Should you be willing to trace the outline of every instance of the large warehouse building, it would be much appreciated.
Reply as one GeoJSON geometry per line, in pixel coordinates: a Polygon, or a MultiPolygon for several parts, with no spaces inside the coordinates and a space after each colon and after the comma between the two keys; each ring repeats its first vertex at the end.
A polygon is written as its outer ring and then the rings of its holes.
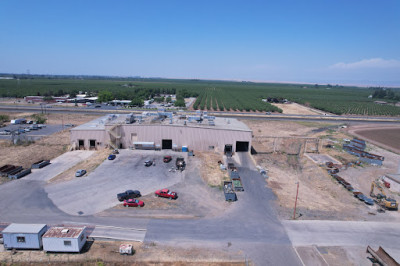
{"type": "Polygon", "coordinates": [[[217,118],[200,113],[190,116],[179,114],[175,115],[169,112],[145,112],[140,115],[128,114],[114,114],[105,116],[71,129],[71,144],[77,149],[93,149],[110,146],[114,148],[151,149],[163,149],[204,151],[211,150],[222,152],[226,151],[241,152],[248,152],[251,146],[252,132],[246,125],[236,119],[228,118],[217,118]]]}

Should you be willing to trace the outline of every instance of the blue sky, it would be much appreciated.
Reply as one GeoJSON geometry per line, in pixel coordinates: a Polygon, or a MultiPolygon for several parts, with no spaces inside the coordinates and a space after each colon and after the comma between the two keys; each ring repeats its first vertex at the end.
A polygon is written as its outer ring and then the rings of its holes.
{"type": "Polygon", "coordinates": [[[400,86],[400,0],[315,0],[239,1],[233,0],[195,1],[153,0],[84,1],[0,0],[0,73],[62,74],[133,76],[268,81],[400,86]]]}

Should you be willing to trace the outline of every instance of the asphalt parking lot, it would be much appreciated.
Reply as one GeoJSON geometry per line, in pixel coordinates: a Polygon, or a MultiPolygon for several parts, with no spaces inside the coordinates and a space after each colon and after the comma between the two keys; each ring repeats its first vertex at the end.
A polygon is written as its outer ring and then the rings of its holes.
{"type": "MultiPolygon", "coordinates": [[[[63,130],[63,126],[61,125],[46,125],[46,127],[39,129],[35,130],[31,130],[28,132],[20,133],[20,134],[15,136],[15,137],[26,138],[32,138],[32,140],[37,140],[44,136],[47,136],[63,130]]],[[[0,131],[6,131],[4,130],[14,131],[20,129],[28,128],[29,127],[33,125],[27,124],[18,124],[16,125],[9,125],[0,129],[0,131]]],[[[10,135],[0,135],[0,139],[10,139],[11,141],[12,136],[10,135]]],[[[64,129],[66,128],[64,125],[64,129]]]]}
{"type": "MultiPolygon", "coordinates": [[[[118,154],[116,159],[112,161],[106,160],[91,173],[87,176],[81,177],[68,182],[46,185],[45,190],[48,194],[48,196],[59,209],[71,215],[91,215],[103,211],[120,203],[117,199],[116,195],[129,189],[141,191],[142,195],[146,195],[152,193],[156,190],[162,188],[167,188],[181,181],[185,172],[170,172],[169,170],[174,166],[175,160],[167,164],[161,161],[166,152],[142,151],[120,150],[120,154],[118,154]],[[152,160],[155,159],[156,165],[148,167],[143,166],[146,160],[152,160]]],[[[178,156],[176,153],[171,153],[174,159],[178,156]]]]}

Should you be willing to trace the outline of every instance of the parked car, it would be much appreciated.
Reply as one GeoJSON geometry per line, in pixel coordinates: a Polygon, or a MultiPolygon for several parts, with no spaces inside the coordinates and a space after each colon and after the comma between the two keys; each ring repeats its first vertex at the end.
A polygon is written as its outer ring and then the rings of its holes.
{"type": "Polygon", "coordinates": [[[116,156],[115,154],[111,154],[108,156],[108,160],[113,160],[117,157],[116,156]]]}
{"type": "Polygon", "coordinates": [[[80,177],[86,174],[87,173],[86,170],[80,169],[82,170],[78,170],[75,174],[76,177],[80,177]]]}
{"type": "Polygon", "coordinates": [[[357,194],[357,196],[356,196],[359,200],[364,201],[365,201],[367,197],[363,194],[357,194]]]}
{"type": "Polygon", "coordinates": [[[154,162],[150,160],[146,160],[148,161],[145,161],[144,165],[147,167],[151,166],[153,163],[154,162]]]}
{"type": "Polygon", "coordinates": [[[364,202],[369,205],[374,205],[374,200],[370,198],[366,197],[365,196],[364,202]]]}
{"type": "Polygon", "coordinates": [[[136,198],[141,196],[141,195],[140,191],[136,190],[127,190],[127,191],[117,194],[117,198],[119,201],[123,201],[124,200],[136,198]]]}
{"type": "Polygon", "coordinates": [[[128,200],[124,200],[123,205],[125,207],[142,207],[144,206],[144,202],[137,199],[126,199],[128,200]]]}
{"type": "Polygon", "coordinates": [[[155,192],[155,196],[158,197],[162,197],[172,199],[176,199],[178,196],[176,192],[173,192],[167,189],[160,189],[162,190],[158,190],[155,192]]]}
{"type": "Polygon", "coordinates": [[[165,163],[169,163],[172,159],[172,157],[170,156],[164,156],[163,161],[165,163]]]}
{"type": "Polygon", "coordinates": [[[95,108],[101,108],[101,105],[95,105],[95,108]]]}

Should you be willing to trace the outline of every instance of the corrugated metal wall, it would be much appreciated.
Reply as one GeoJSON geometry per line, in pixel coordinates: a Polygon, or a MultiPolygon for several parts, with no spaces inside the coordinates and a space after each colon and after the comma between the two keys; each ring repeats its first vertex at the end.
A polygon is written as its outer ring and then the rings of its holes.
{"type": "Polygon", "coordinates": [[[98,141],[99,142],[99,146],[103,146],[108,143],[109,138],[105,138],[107,133],[104,129],[102,130],[71,130],[70,132],[70,136],[71,144],[75,142],[76,146],[78,146],[78,141],[79,139],[83,139],[85,148],[88,149],[89,147],[89,140],[93,139],[96,140],[96,146],[98,141]]]}
{"type": "MultiPolygon", "coordinates": [[[[132,141],[132,134],[136,134],[135,141],[144,142],[153,142],[157,145],[162,145],[162,139],[171,139],[173,144],[175,144],[179,147],[188,146],[190,150],[195,150],[204,151],[209,150],[209,146],[214,146],[216,151],[223,152],[224,148],[226,144],[232,144],[235,151],[236,147],[236,141],[249,142],[249,151],[251,146],[252,132],[250,131],[231,130],[227,129],[186,127],[173,125],[152,125],[124,124],[114,130],[121,136],[120,143],[126,148],[133,146],[132,141]]],[[[109,143],[110,139],[107,129],[108,125],[105,130],[101,131],[95,130],[77,130],[71,131],[71,143],[75,141],[78,145],[78,139],[85,139],[85,147],[88,147],[89,143],[89,139],[95,139],[103,145],[109,143]]]]}
{"type": "Polygon", "coordinates": [[[47,237],[43,238],[43,250],[47,251],[56,252],[80,252],[81,248],[85,242],[87,238],[84,238],[84,241],[80,241],[80,238],[60,238],[47,237]],[[69,246],[64,245],[64,241],[71,241],[71,245],[69,246]]]}
{"type": "Polygon", "coordinates": [[[200,150],[204,151],[209,149],[209,146],[214,146],[216,151],[223,152],[225,144],[232,144],[235,150],[236,141],[248,141],[250,146],[252,134],[251,132],[220,129],[200,128],[162,125],[147,125],[149,126],[135,127],[123,127],[123,132],[125,133],[124,144],[131,146],[130,139],[131,133],[136,133],[138,141],[150,141],[155,143],[161,145],[162,139],[171,139],[173,144],[175,144],[179,147],[188,146],[190,150],[200,150]]]}
{"type": "Polygon", "coordinates": [[[40,249],[42,245],[40,234],[15,233],[3,233],[4,245],[5,248],[9,249],[13,248],[20,249],[40,249]],[[19,242],[17,241],[17,237],[25,237],[25,242],[19,242]]]}

